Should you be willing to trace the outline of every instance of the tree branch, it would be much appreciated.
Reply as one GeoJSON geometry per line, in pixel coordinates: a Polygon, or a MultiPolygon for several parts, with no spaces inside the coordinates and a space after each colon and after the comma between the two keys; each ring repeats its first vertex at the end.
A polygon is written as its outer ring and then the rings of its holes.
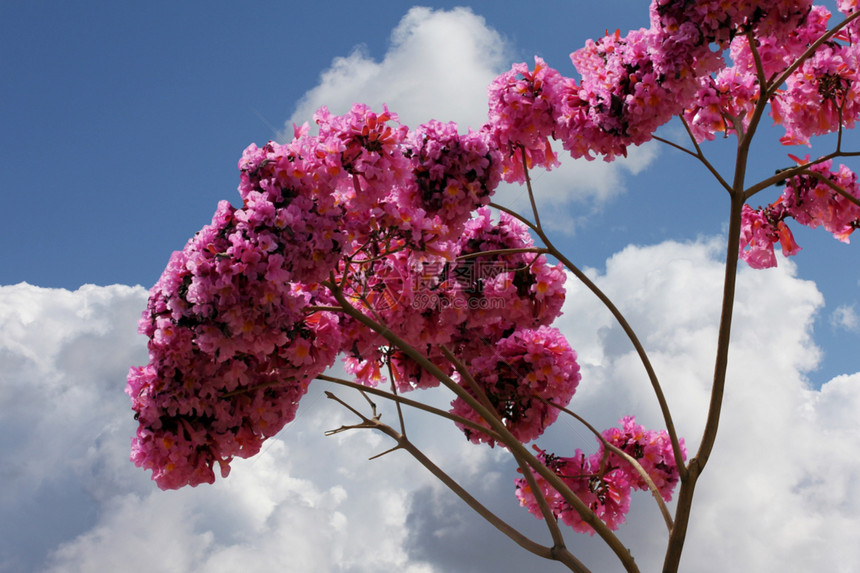
{"type": "Polygon", "coordinates": [[[765,95],[765,100],[771,99],[779,88],[804,61],[811,57],[820,46],[832,38],[843,28],[860,16],[860,11],[852,14],[823,35],[814,42],[788,67],[772,82],[769,90],[765,95]]]}
{"type": "Polygon", "coordinates": [[[358,383],[343,379],[321,374],[316,377],[317,379],[329,382],[384,398],[392,401],[396,403],[406,405],[452,421],[485,433],[501,442],[501,437],[496,434],[493,430],[485,427],[473,421],[451,413],[408,398],[375,388],[362,385],[358,383]]]}
{"type": "Polygon", "coordinates": [[[373,429],[381,432],[392,438],[397,445],[388,452],[401,449],[406,451],[449,489],[459,497],[472,509],[494,527],[521,547],[534,554],[547,559],[562,561],[573,573],[591,573],[586,566],[568,552],[560,552],[553,548],[541,545],[526,536],[496,515],[473,496],[461,485],[438,466],[407,438],[393,428],[375,418],[368,418],[335,396],[330,392],[326,392],[327,397],[336,401],[358,416],[363,422],[352,426],[343,426],[332,433],[353,429],[373,429]]]}
{"type": "MultiPolygon", "coordinates": [[[[517,462],[534,495],[554,543],[554,548],[565,548],[564,540],[555,515],[553,514],[544,494],[540,489],[530,467],[524,459],[512,450],[509,450],[517,462]]],[[[484,390],[477,382],[462,362],[446,347],[442,345],[441,350],[483,405],[489,410],[497,414],[484,390]]],[[[501,421],[500,416],[496,417],[501,421]]]]}
{"type": "Polygon", "coordinates": [[[346,313],[382,336],[412,359],[474,409],[501,437],[500,443],[505,444],[511,451],[516,450],[527,462],[533,468],[557,490],[582,518],[607,544],[616,555],[628,573],[640,573],[629,551],[617,537],[559,477],[531,454],[492,413],[421,353],[384,325],[374,321],[350,305],[333,278],[320,284],[329,289],[339,304],[343,306],[346,313]]]}

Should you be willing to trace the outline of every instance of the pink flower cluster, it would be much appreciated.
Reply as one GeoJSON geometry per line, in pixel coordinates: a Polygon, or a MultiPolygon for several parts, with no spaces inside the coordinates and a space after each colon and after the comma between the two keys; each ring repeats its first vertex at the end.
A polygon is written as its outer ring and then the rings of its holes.
{"type": "MultiPolygon", "coordinates": [[[[576,355],[558,329],[542,326],[536,329],[518,329],[509,336],[500,339],[482,354],[475,355],[467,364],[467,368],[505,425],[518,440],[525,443],[537,438],[558,418],[559,409],[543,401],[562,407],[567,406],[575,391],[580,379],[576,355]]],[[[452,403],[451,412],[489,428],[489,425],[463,399],[457,398],[452,403]]],[[[487,435],[458,424],[470,440],[476,443],[484,442],[494,445],[494,440],[487,435]]],[[[460,383],[474,396],[474,391],[464,382],[460,383]]]]}
{"type": "MultiPolygon", "coordinates": [[[[812,4],[812,0],[669,0],[653,0],[650,8],[652,27],[658,27],[684,39],[688,45],[717,43],[723,45],[734,36],[752,30],[759,35],[780,36],[789,33],[806,15],[812,4]]],[[[676,49],[690,49],[682,43],[676,49]]]]}
{"type": "MultiPolygon", "coordinates": [[[[678,471],[669,437],[665,431],[650,431],[637,424],[633,416],[626,416],[620,420],[621,426],[607,429],[602,434],[605,440],[638,461],[665,501],[670,501],[675,486],[679,479],[678,471]]],[[[618,455],[606,449],[601,442],[598,453],[601,457],[604,471],[625,471],[632,488],[644,491],[648,490],[648,485],[641,475],[633,469],[631,465],[618,455]],[[612,470],[608,468],[618,468],[618,470],[612,470]]],[[[680,438],[680,445],[684,458],[686,455],[683,438],[680,438]]]]}
{"type": "Polygon", "coordinates": [[[215,481],[213,469],[217,463],[225,476],[232,458],[254,456],[265,438],[272,436],[294,417],[299,399],[306,391],[308,382],[332,363],[341,345],[335,314],[319,313],[304,317],[304,308],[325,296],[313,287],[289,282],[288,255],[292,247],[292,234],[253,221],[262,200],[258,197],[240,210],[222,201],[210,225],[202,229],[180,252],[174,253],[162,277],[151,291],[149,301],[140,323],[140,331],[149,337],[150,364],[130,370],[127,390],[140,425],[132,446],[132,460],[139,466],[153,470],[153,479],[164,489],[215,481]]]}
{"type": "Polygon", "coordinates": [[[527,168],[542,166],[549,170],[560,165],[548,137],[555,137],[557,128],[555,107],[563,78],[559,72],[547,66],[541,58],[535,56],[535,66],[532,72],[525,63],[514,65],[511,70],[497,77],[488,87],[490,124],[485,128],[490,130],[497,146],[504,153],[504,179],[509,182],[521,182],[525,179],[524,163],[527,168]]]}
{"type": "Polygon", "coordinates": [[[487,205],[501,178],[501,155],[486,132],[476,132],[470,129],[467,134],[459,135],[456,124],[439,122],[434,120],[417,128],[407,137],[405,154],[411,162],[414,183],[398,190],[409,195],[396,194],[387,203],[401,209],[407,204],[414,211],[422,211],[442,240],[450,240],[460,236],[465,223],[477,208],[487,205]]]}
{"type": "Polygon", "coordinates": [[[739,256],[753,268],[759,269],[775,267],[777,263],[773,246],[779,241],[784,256],[791,256],[799,252],[800,248],[795,241],[790,229],[780,216],[787,216],[786,212],[778,207],[772,210],[764,209],[754,209],[747,205],[743,205],[740,239],[740,249],[739,256]]]}
{"type": "MultiPolygon", "coordinates": [[[[370,262],[350,282],[350,293],[365,313],[391,325],[398,325],[398,335],[416,348],[426,349],[428,357],[449,376],[455,371],[440,349],[443,344],[467,363],[472,357],[491,352],[494,343],[516,328],[534,328],[549,324],[559,315],[564,299],[564,275],[561,265],[550,266],[543,255],[532,253],[502,253],[479,255],[483,252],[531,248],[534,244],[524,225],[505,213],[494,223],[488,209],[478,209],[476,217],[467,222],[458,240],[450,242],[444,254],[400,250],[370,262]]],[[[397,389],[401,391],[436,386],[439,382],[402,353],[387,347],[378,335],[346,319],[343,324],[352,343],[346,361],[347,370],[363,383],[374,385],[386,379],[389,366],[397,389]]]]}
{"type": "MultiPolygon", "coordinates": [[[[746,130],[760,95],[760,89],[754,70],[735,66],[722,69],[714,76],[704,76],[691,106],[684,110],[684,116],[696,141],[713,140],[716,133],[722,132],[727,135],[736,133],[738,123],[746,130]]],[[[740,43],[739,39],[732,43],[740,43]]]]}
{"type": "Polygon", "coordinates": [[[823,45],[787,78],[785,91],[777,95],[772,104],[772,114],[776,122],[785,126],[786,134],[781,141],[787,144],[809,144],[809,137],[835,132],[842,127],[853,128],[860,111],[860,73],[857,68],[860,64],[860,45],[844,45],[833,42],[823,45]]]}
{"type": "Polygon", "coordinates": [[[768,2],[694,2],[674,0],[655,0],[651,5],[651,28],[630,31],[625,37],[618,32],[586,43],[585,47],[571,54],[571,60],[581,76],[580,81],[564,77],[537,57],[532,71],[524,64],[518,64],[490,85],[490,121],[487,127],[496,139],[505,158],[505,178],[509,181],[523,181],[523,152],[529,167],[539,165],[549,168],[558,165],[548,137],[560,140],[573,157],[593,158],[595,152],[608,160],[626,153],[627,146],[648,142],[657,128],[684,111],[685,104],[693,99],[697,90],[712,87],[698,107],[714,106],[715,93],[721,88],[709,86],[710,74],[723,66],[722,55],[712,47],[727,45],[730,38],[746,29],[784,35],[801,20],[807,3],[775,0],[768,2]]]}
{"type": "Polygon", "coordinates": [[[800,249],[785,222],[786,218],[793,218],[799,223],[811,228],[823,227],[841,241],[847,243],[854,230],[860,227],[860,206],[835,190],[822,179],[841,189],[848,195],[860,201],[860,190],[856,174],[843,165],[831,172],[832,162],[828,160],[809,167],[807,172],[786,180],[786,190],[774,203],[764,208],[754,209],[745,204],[742,216],[741,240],[739,256],[754,268],[769,268],[777,265],[773,247],[778,241],[785,256],[795,255],[800,249]]]}
{"type": "MultiPolygon", "coordinates": [[[[810,46],[826,33],[831,14],[824,6],[812,6],[810,2],[793,2],[783,1],[750,12],[738,2],[736,7],[742,13],[740,30],[753,30],[755,34],[755,56],[745,33],[736,34],[730,41],[730,55],[734,65],[721,67],[714,75],[700,76],[698,91],[683,113],[697,141],[714,139],[715,133],[733,134],[741,127],[746,128],[761,95],[757,57],[764,78],[770,82],[786,71],[810,46]]],[[[810,137],[833,132],[843,127],[852,128],[860,112],[860,89],[857,72],[860,47],[851,41],[850,34],[842,33],[820,47],[787,77],[784,89],[777,91],[770,102],[770,113],[776,123],[781,125],[787,130],[781,140],[783,144],[809,144],[810,137]]]]}
{"type": "MultiPolygon", "coordinates": [[[[554,472],[588,508],[611,529],[617,529],[625,520],[629,509],[632,490],[648,490],[648,484],[629,462],[605,449],[601,442],[599,450],[587,458],[578,448],[572,457],[562,457],[547,453],[535,447],[538,459],[554,472]]],[[[673,489],[680,478],[668,434],[664,431],[650,431],[635,423],[635,418],[627,416],[620,421],[622,427],[608,429],[602,433],[605,440],[637,460],[666,501],[671,500],[673,489]]],[[[567,500],[539,474],[534,473],[535,480],[553,515],[575,530],[593,535],[594,531],[567,500]]],[[[543,518],[533,490],[524,477],[515,481],[517,499],[536,517],[543,518]]],[[[686,459],[686,451],[681,440],[682,455],[686,459]]]]}
{"type": "MultiPolygon", "coordinates": [[[[149,337],[150,362],[129,372],[127,390],[140,425],[132,444],[132,461],[149,470],[160,487],[172,488],[214,481],[216,465],[225,476],[232,458],[250,456],[293,418],[310,381],[331,365],[338,354],[346,354],[347,367],[363,383],[376,384],[390,373],[399,391],[433,386],[439,382],[363,324],[338,310],[334,294],[321,284],[332,276],[356,309],[396,329],[400,336],[452,375],[454,369],[441,350],[446,345],[466,362],[494,350],[495,343],[515,331],[548,325],[560,312],[564,296],[564,273],[537,253],[480,252],[534,247],[525,225],[506,215],[494,222],[484,207],[501,179],[501,155],[488,131],[458,133],[456,125],[431,122],[409,132],[388,109],[378,114],[361,104],[342,116],[332,116],[324,107],[315,115],[320,134],[311,137],[305,125],[288,144],[249,145],[239,162],[241,208],[222,200],[211,222],[174,255],[152,291],[139,330],[149,337]]],[[[570,377],[577,373],[572,354],[555,353],[570,377]]],[[[544,375],[547,396],[553,396],[559,373],[544,375]]],[[[540,332],[549,348],[560,347],[559,335],[540,332]]],[[[546,356],[539,367],[552,369],[546,356]]]]}
{"type": "Polygon", "coordinates": [[[698,56],[686,55],[684,61],[655,60],[668,38],[662,29],[631,31],[625,38],[616,33],[596,41],[588,41],[584,48],[570,55],[582,78],[580,82],[566,78],[536,57],[533,72],[524,64],[516,64],[511,71],[498,77],[490,86],[490,121],[487,127],[496,139],[505,159],[505,179],[511,182],[524,180],[523,153],[528,167],[543,166],[549,169],[559,164],[551,148],[549,138],[560,140],[573,157],[593,158],[593,152],[602,155],[608,160],[626,153],[627,146],[641,144],[651,139],[654,130],[683,109],[679,103],[696,92],[696,76],[714,68],[714,59],[708,50],[697,49],[698,56]]]}
{"type": "MultiPolygon", "coordinates": [[[[524,181],[523,157],[527,167],[559,165],[549,139],[557,139],[573,157],[603,156],[607,161],[626,153],[627,147],[650,141],[656,129],[678,114],[684,117],[697,140],[713,139],[716,132],[730,134],[746,128],[761,97],[757,64],[746,34],[752,34],[764,77],[770,81],[783,72],[826,32],[830,11],[807,0],[729,1],[654,0],[651,5],[651,26],[622,35],[618,32],[588,43],[570,57],[581,77],[580,81],[565,77],[537,57],[533,71],[520,63],[491,83],[489,123],[484,128],[492,134],[503,154],[506,181],[524,181]],[[728,48],[734,64],[727,67],[722,52],[728,48]]],[[[826,43],[787,77],[784,90],[777,92],[769,103],[772,118],[787,129],[783,144],[808,143],[810,137],[853,126],[860,112],[860,88],[856,79],[860,65],[856,41],[859,18],[845,31],[826,43]]],[[[848,15],[857,9],[854,0],[839,1],[838,8],[848,15]]]]}

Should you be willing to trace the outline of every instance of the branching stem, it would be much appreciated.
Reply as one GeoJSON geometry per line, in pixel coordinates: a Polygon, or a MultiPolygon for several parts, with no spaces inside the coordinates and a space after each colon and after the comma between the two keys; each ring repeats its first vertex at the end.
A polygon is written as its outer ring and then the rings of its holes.
{"type": "Polygon", "coordinates": [[[326,433],[330,435],[353,429],[371,429],[379,431],[393,439],[397,445],[373,458],[401,449],[407,452],[442,483],[459,497],[471,508],[493,526],[521,547],[534,554],[547,559],[560,561],[575,573],[590,573],[589,569],[578,559],[562,546],[546,547],[532,540],[510,525],[482,504],[459,483],[438,466],[406,437],[390,426],[381,422],[376,416],[368,418],[330,392],[326,392],[327,397],[339,403],[361,419],[361,423],[353,425],[344,426],[326,433]]]}
{"type": "Polygon", "coordinates": [[[502,439],[500,441],[510,450],[520,456],[553,487],[557,490],[586,523],[590,525],[616,555],[628,573],[640,572],[630,552],[611,530],[594,513],[558,476],[543,464],[520,442],[510,432],[483,404],[448,376],[423,354],[407,343],[385,325],[375,321],[352,307],[333,278],[321,284],[329,289],[338,303],[344,307],[345,313],[381,335],[438,380],[477,412],[502,439]]]}

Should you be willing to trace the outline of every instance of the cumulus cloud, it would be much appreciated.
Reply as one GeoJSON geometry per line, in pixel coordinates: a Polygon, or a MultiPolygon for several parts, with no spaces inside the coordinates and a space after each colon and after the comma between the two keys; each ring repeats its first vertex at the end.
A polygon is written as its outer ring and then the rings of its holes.
{"type": "MultiPolygon", "coordinates": [[[[368,458],[390,447],[384,437],[348,431],[326,439],[322,432],[351,422],[353,416],[321,395],[326,386],[312,387],[295,420],[255,458],[237,461],[231,476],[215,485],[173,492],[158,492],[145,473],[126,461],[134,424],[122,386],[127,366],[145,361],[145,344],[133,331],[146,294],[140,287],[85,287],[73,292],[21,285],[0,288],[0,370],[2,377],[3,494],[0,500],[4,526],[0,557],[0,571],[227,571],[232,569],[342,572],[399,571],[434,573],[451,570],[480,572],[529,567],[534,559],[473,514],[401,451],[371,462],[368,458]]],[[[798,278],[789,261],[770,271],[741,270],[728,388],[718,445],[698,489],[684,565],[697,571],[796,569],[856,570],[860,560],[855,538],[860,525],[857,409],[860,405],[860,374],[840,376],[816,391],[803,378],[820,358],[811,335],[811,323],[824,301],[813,283],[798,278]]],[[[588,271],[621,307],[651,353],[682,435],[692,451],[698,444],[706,408],[717,323],[721,270],[718,240],[627,248],[607,261],[605,269],[588,271]]],[[[560,325],[580,354],[584,379],[571,407],[605,428],[627,413],[655,429],[663,424],[642,368],[627,342],[591,294],[573,281],[560,325]]],[[[547,541],[543,525],[518,507],[513,497],[514,468],[501,451],[469,445],[453,426],[414,413],[406,418],[409,435],[488,506],[538,540],[547,541]]],[[[628,525],[619,533],[645,571],[658,568],[664,539],[660,518],[647,495],[635,498],[628,525]]],[[[594,440],[570,420],[562,420],[546,439],[546,446],[562,455],[594,447],[594,440]]],[[[597,539],[570,534],[568,545],[597,572],[618,570],[613,558],[597,539]]],[[[433,403],[444,406],[450,398],[439,392],[428,395],[433,403]]],[[[396,413],[382,405],[384,419],[396,421],[396,413]]]]}
{"type": "Polygon", "coordinates": [[[42,289],[23,284],[0,287],[0,434],[4,452],[0,464],[4,485],[0,494],[3,534],[0,538],[0,567],[13,571],[33,569],[23,564],[44,557],[51,545],[85,530],[95,518],[93,501],[108,498],[115,492],[126,492],[144,484],[145,480],[124,480],[129,437],[135,422],[128,419],[129,404],[116,385],[130,364],[145,360],[145,347],[136,334],[135,322],[143,303],[144,289],[119,286],[100,288],[85,286],[74,292],[58,289],[42,289]],[[119,435],[125,443],[117,445],[119,435]]]}
{"type": "Polygon", "coordinates": [[[4,485],[0,494],[0,571],[226,571],[314,570],[356,573],[393,570],[421,573],[428,567],[409,564],[404,545],[409,486],[430,483],[430,477],[403,456],[392,455],[370,465],[366,459],[388,447],[372,434],[346,433],[325,439],[323,432],[348,422],[348,412],[322,398],[322,387],[307,395],[295,424],[278,439],[269,440],[260,456],[236,462],[232,476],[214,486],[165,493],[156,489],[146,473],[128,462],[130,439],[136,427],[123,384],[129,366],[146,363],[145,339],[136,334],[136,324],[147,295],[141,287],[87,285],[74,292],[22,284],[0,287],[0,430],[5,453],[0,462],[4,485]]]}
{"type": "Polygon", "coordinates": [[[308,121],[316,110],[325,104],[335,114],[345,113],[355,102],[363,102],[378,110],[383,103],[399,114],[401,122],[412,127],[433,119],[457,122],[460,126],[478,128],[487,121],[487,86],[493,78],[510,65],[511,51],[505,40],[480,17],[467,8],[456,8],[450,11],[434,11],[428,8],[411,8],[391,34],[390,48],[381,61],[375,61],[361,45],[348,56],[336,58],[330,67],[321,74],[319,83],[302,98],[287,124],[287,136],[292,134],[291,126],[308,121]]]}

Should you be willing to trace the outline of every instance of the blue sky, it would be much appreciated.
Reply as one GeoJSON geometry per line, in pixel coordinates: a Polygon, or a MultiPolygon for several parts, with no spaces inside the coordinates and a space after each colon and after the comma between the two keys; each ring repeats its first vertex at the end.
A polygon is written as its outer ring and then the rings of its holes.
{"type": "MultiPolygon", "coordinates": [[[[320,438],[324,430],[338,425],[342,415],[317,396],[259,458],[237,465],[232,477],[214,487],[162,494],[127,459],[128,439],[134,427],[123,390],[126,368],[146,361],[145,342],[134,334],[136,318],[169,256],[210,219],[218,199],[237,200],[237,160],[247,144],[277,138],[323,103],[340,112],[353,101],[388,102],[409,126],[433,118],[479,127],[486,115],[485,85],[495,75],[538,54],[566,75],[574,74],[567,55],[590,37],[648,25],[645,2],[493,2],[451,12],[458,3],[438,2],[421,11],[404,2],[348,3],[108,3],[7,2],[0,4],[0,186],[6,215],[0,237],[0,435],[6,450],[0,472],[9,485],[0,497],[0,571],[101,571],[110,567],[184,571],[217,570],[231,563],[284,564],[284,535],[293,553],[286,570],[353,571],[491,571],[495,563],[530,563],[518,548],[485,558],[484,568],[468,548],[503,543],[406,460],[364,462],[381,445],[371,437],[320,438]],[[163,551],[140,555],[155,543],[163,551]]],[[[771,271],[743,270],[733,363],[736,381],[714,472],[747,473],[759,451],[742,446],[753,437],[774,445],[793,443],[795,451],[769,464],[784,475],[762,491],[755,471],[738,485],[717,476],[702,489],[703,525],[691,535],[691,555],[709,556],[701,571],[759,563],[779,551],[789,565],[806,556],[820,557],[796,531],[817,531],[830,540],[841,563],[860,567],[860,555],[852,545],[858,530],[857,462],[829,442],[856,449],[860,326],[860,251],[817,231],[794,228],[802,253],[771,271]],[[728,505],[754,528],[734,533],[734,522],[717,510],[728,505]],[[714,536],[736,548],[736,561],[708,546],[714,536]],[[766,541],[766,527],[788,527],[781,541],[766,541]],[[787,514],[759,500],[766,497],[795,510],[787,514]],[[818,475],[824,464],[842,471],[818,475]],[[808,520],[792,521],[806,507],[808,520]]],[[[696,442],[705,384],[711,367],[714,301],[727,199],[701,168],[676,151],[650,143],[622,163],[568,162],[557,172],[536,175],[536,189],[559,244],[617,297],[654,352],[692,442],[696,442]]],[[[562,324],[584,363],[580,405],[606,426],[629,412],[658,421],[628,350],[594,302],[573,286],[562,324]]],[[[428,444],[443,460],[461,463],[460,476],[534,531],[541,526],[509,501],[512,478],[497,452],[465,447],[454,431],[451,448],[428,444]]],[[[773,144],[779,131],[763,130],[750,175],[762,177],[789,163],[785,153],[807,153],[773,144]]],[[[631,518],[628,540],[649,560],[659,559],[650,543],[653,514],[643,497],[631,518]]],[[[595,542],[572,536],[594,563],[610,563],[595,542]]],[[[706,147],[719,165],[731,164],[731,141],[706,147]]],[[[524,208],[518,189],[504,189],[499,200],[524,208]]],[[[679,139],[678,126],[668,125],[662,135],[679,139]]],[[[435,434],[430,421],[418,419],[416,426],[435,434]]]]}

